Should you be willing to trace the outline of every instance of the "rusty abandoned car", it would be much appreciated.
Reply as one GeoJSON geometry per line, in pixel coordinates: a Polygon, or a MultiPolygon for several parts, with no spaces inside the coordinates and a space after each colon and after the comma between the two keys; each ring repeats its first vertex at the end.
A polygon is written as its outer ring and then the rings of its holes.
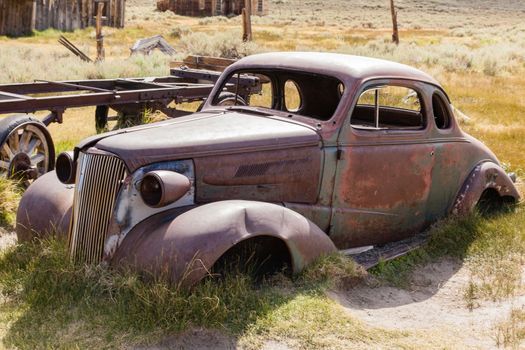
{"type": "Polygon", "coordinates": [[[244,58],[225,69],[198,113],[160,122],[96,135],[81,142],[72,153],[63,153],[57,159],[56,170],[40,177],[29,187],[21,201],[17,218],[18,239],[27,240],[36,235],[52,232],[67,236],[72,260],[88,263],[102,263],[156,273],[169,272],[170,278],[189,286],[202,279],[219,262],[252,243],[274,268],[288,267],[295,273],[321,255],[360,246],[382,244],[414,235],[446,215],[468,213],[482,200],[517,202],[520,197],[511,177],[502,168],[495,155],[479,141],[463,132],[458,125],[449,98],[437,81],[421,71],[401,64],[370,58],[324,53],[267,53],[244,58]]]}

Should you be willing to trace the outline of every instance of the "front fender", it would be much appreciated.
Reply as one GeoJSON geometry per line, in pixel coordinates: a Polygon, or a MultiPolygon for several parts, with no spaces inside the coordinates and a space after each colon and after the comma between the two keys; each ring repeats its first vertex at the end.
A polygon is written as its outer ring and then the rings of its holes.
{"type": "Polygon", "coordinates": [[[62,184],[57,177],[54,170],[37,179],[27,190],[20,201],[17,213],[16,230],[19,241],[28,241],[36,237],[44,237],[52,234],[56,234],[60,237],[67,238],[72,209],[74,193],[74,186],[62,184]]]}
{"type": "Polygon", "coordinates": [[[484,191],[488,189],[495,189],[501,197],[512,197],[518,203],[520,199],[520,195],[512,180],[498,164],[491,162],[484,162],[477,165],[468,177],[457,196],[452,209],[452,213],[456,215],[462,215],[470,212],[476,205],[480,199],[484,191]]]}
{"type": "Polygon", "coordinates": [[[139,271],[148,271],[155,275],[164,274],[172,281],[190,287],[206,276],[216,261],[233,246],[247,239],[260,236],[271,236],[281,239],[287,246],[291,257],[293,272],[298,273],[309,263],[321,255],[335,252],[336,248],[326,234],[309,220],[294,211],[278,205],[261,202],[231,200],[216,202],[198,207],[181,214],[174,219],[168,219],[161,214],[150,218],[137,225],[126,237],[116,251],[111,261],[112,264],[130,267],[139,271]]]}

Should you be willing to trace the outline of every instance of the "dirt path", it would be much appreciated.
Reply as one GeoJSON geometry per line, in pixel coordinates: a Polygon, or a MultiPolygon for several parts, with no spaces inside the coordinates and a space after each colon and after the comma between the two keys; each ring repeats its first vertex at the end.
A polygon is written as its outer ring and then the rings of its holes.
{"type": "Polygon", "coordinates": [[[330,292],[330,296],[348,310],[353,316],[358,318],[370,326],[396,330],[411,330],[438,333],[451,340],[460,348],[475,348],[486,349],[497,348],[495,325],[506,319],[513,307],[520,307],[525,304],[525,295],[502,302],[483,302],[481,306],[469,312],[464,296],[465,291],[469,281],[469,271],[457,261],[449,259],[444,259],[436,263],[433,263],[417,269],[413,274],[410,290],[405,290],[386,286],[372,287],[364,285],[347,292],[330,292]]]}

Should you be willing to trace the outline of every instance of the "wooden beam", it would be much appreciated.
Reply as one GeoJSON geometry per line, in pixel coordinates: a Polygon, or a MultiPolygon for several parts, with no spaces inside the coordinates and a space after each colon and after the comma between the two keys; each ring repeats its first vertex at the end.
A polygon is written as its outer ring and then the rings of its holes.
{"type": "Polygon", "coordinates": [[[213,57],[203,56],[188,56],[182,61],[176,62],[172,62],[170,65],[171,68],[177,68],[182,66],[186,66],[193,69],[202,69],[216,71],[223,71],[227,67],[235,62],[237,60],[230,59],[213,57]]]}

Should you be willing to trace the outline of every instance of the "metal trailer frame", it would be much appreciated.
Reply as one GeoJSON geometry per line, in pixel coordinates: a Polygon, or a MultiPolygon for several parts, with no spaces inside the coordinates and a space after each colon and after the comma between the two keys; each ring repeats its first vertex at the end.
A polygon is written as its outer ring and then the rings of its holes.
{"type": "Polygon", "coordinates": [[[172,101],[176,103],[202,101],[208,96],[219,75],[217,72],[192,70],[182,69],[172,69],[173,75],[180,71],[181,75],[192,74],[191,78],[176,76],[171,76],[151,78],[137,78],[115,79],[63,81],[51,81],[37,80],[32,83],[10,84],[0,85],[0,114],[25,113],[34,113],[40,111],[47,111],[51,113],[41,121],[46,125],[56,122],[62,124],[64,111],[69,108],[95,106],[108,106],[117,111],[133,109],[138,113],[146,106],[165,112],[168,117],[180,116],[182,112],[168,106],[172,101]]]}
{"type": "MultiPolygon", "coordinates": [[[[147,78],[108,79],[92,80],[55,81],[37,80],[31,83],[6,84],[0,85],[0,174],[6,174],[11,177],[22,174],[23,180],[33,180],[54,168],[55,156],[53,140],[47,128],[52,123],[62,123],[64,112],[70,108],[96,106],[95,119],[98,130],[105,129],[106,123],[119,117],[108,117],[109,108],[125,116],[139,116],[146,110],[160,111],[170,118],[174,118],[186,115],[192,112],[180,110],[170,105],[176,103],[205,101],[222,72],[190,68],[186,64],[170,70],[170,76],[147,78]],[[49,110],[49,114],[40,120],[30,114],[49,110]],[[4,118],[1,115],[17,114],[4,118]]],[[[240,94],[247,89],[253,90],[260,86],[256,78],[242,77],[230,85],[227,90],[234,91],[240,94]],[[241,89],[234,90],[234,83],[239,83],[241,89]]]]}

